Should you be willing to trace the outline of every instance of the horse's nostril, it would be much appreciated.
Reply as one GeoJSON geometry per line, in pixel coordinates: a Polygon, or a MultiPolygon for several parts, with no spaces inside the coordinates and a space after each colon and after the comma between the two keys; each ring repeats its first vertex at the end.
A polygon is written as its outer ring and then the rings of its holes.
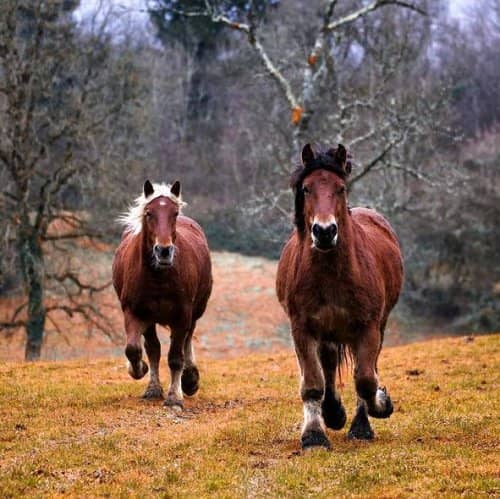
{"type": "Polygon", "coordinates": [[[166,246],[154,245],[153,250],[156,256],[161,259],[166,259],[170,257],[171,255],[172,250],[172,246],[166,246]]]}
{"type": "Polygon", "coordinates": [[[328,244],[332,243],[337,234],[338,229],[336,223],[334,223],[327,226],[323,226],[319,224],[313,224],[312,229],[312,233],[315,239],[324,244],[328,244]]]}

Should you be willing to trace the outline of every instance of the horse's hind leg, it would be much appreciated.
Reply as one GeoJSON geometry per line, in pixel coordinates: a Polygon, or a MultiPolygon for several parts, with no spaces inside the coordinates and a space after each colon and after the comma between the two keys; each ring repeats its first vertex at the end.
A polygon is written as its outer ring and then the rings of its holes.
{"type": "Polygon", "coordinates": [[[354,348],[355,368],[354,376],[356,389],[359,399],[357,412],[348,435],[352,438],[368,439],[373,438],[373,432],[370,427],[366,414],[373,417],[380,418],[387,418],[393,413],[393,407],[391,399],[384,388],[379,387],[377,371],[377,360],[380,352],[381,340],[381,334],[379,329],[374,328],[367,331],[361,337],[361,339],[354,348]]]}
{"type": "Polygon", "coordinates": [[[334,342],[322,342],[320,346],[320,359],[323,370],[325,381],[325,395],[322,404],[322,416],[327,427],[332,429],[339,430],[344,427],[346,420],[346,413],[335,385],[336,371],[340,362],[339,355],[339,348],[334,342]]]}
{"type": "Polygon", "coordinates": [[[318,354],[318,342],[302,331],[292,325],[292,330],[297,357],[301,372],[301,378],[300,393],[303,401],[304,415],[304,419],[301,436],[301,444],[303,449],[318,447],[330,448],[330,443],[326,435],[324,425],[321,406],[324,398],[325,382],[318,354]]]}
{"type": "Polygon", "coordinates": [[[185,360],[181,380],[182,391],[187,395],[190,396],[194,395],[199,389],[199,372],[195,362],[194,348],[192,342],[193,334],[196,322],[194,322],[190,331],[186,337],[184,344],[184,356],[185,360]]]}
{"type": "Polygon", "coordinates": [[[146,325],[140,321],[132,314],[128,311],[124,311],[125,327],[127,338],[127,343],[125,351],[126,356],[129,362],[128,369],[129,375],[135,379],[141,379],[148,371],[148,366],[142,359],[142,349],[141,344],[143,331],[146,329],[146,325]]]}
{"type": "Polygon", "coordinates": [[[161,354],[161,345],[157,336],[155,325],[149,326],[144,333],[144,344],[146,352],[147,353],[150,365],[150,380],[146,390],[142,397],[146,399],[154,399],[163,398],[163,389],[160,382],[159,375],[159,366],[161,354]]]}

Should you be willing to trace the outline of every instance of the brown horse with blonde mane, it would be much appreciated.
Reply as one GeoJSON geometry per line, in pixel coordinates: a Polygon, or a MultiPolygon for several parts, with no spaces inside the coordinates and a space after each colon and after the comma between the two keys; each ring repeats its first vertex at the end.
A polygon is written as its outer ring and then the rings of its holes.
{"type": "Polygon", "coordinates": [[[344,146],[316,152],[308,143],[302,150],[302,164],[292,175],[291,184],[295,194],[295,230],[283,249],[277,272],[277,295],[291,322],[291,329],[301,374],[300,392],[304,407],[304,419],[301,437],[302,448],[331,447],[324,428],[341,429],[346,423],[346,414],[335,384],[336,372],[348,351],[353,358],[355,387],[358,399],[356,413],[348,434],[349,438],[370,440],[375,436],[367,417],[388,418],[394,410],[387,390],[379,385],[377,362],[382,345],[387,319],[399,296],[403,279],[402,257],[396,235],[386,220],[374,210],[348,207],[346,182],[352,167],[344,146]]]}
{"type": "Polygon", "coordinates": [[[147,180],[144,184],[143,193],[122,220],[125,225],[125,230],[113,262],[113,283],[123,310],[126,335],[126,356],[129,362],[128,372],[135,379],[141,379],[148,371],[148,365],[142,359],[142,336],[150,365],[150,380],[143,398],[163,398],[163,390],[159,377],[159,367],[161,348],[156,331],[156,324],[170,327],[171,341],[168,354],[171,382],[164,404],[168,406],[183,406],[183,394],[192,395],[199,389],[199,374],[195,361],[192,340],[196,322],[204,313],[212,288],[211,262],[207,241],[201,228],[194,220],[179,214],[183,205],[180,182],[176,181],[172,185],[154,184],[147,180]]]}

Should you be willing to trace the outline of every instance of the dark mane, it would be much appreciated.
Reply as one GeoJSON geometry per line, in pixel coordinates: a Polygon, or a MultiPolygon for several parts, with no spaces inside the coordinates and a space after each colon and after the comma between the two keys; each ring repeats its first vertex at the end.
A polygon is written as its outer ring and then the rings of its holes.
{"type": "Polygon", "coordinates": [[[329,171],[339,176],[342,180],[346,181],[352,169],[351,155],[347,153],[347,158],[345,165],[339,160],[337,152],[341,149],[345,151],[342,145],[337,148],[330,148],[327,150],[321,150],[317,151],[313,159],[307,161],[302,165],[297,166],[296,170],[292,174],[290,180],[290,187],[294,190],[295,198],[295,209],[294,222],[301,237],[304,234],[305,224],[303,212],[304,206],[304,195],[302,189],[302,185],[305,178],[315,171],[321,169],[329,171]]]}

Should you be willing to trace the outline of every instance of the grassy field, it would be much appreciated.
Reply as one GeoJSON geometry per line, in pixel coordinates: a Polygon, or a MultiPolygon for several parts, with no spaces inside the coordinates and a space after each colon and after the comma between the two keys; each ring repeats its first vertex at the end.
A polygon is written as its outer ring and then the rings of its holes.
{"type": "MultiPolygon", "coordinates": [[[[382,382],[388,386],[396,408],[391,419],[373,421],[377,439],[371,443],[346,441],[346,430],[330,434],[333,451],[299,452],[299,431],[302,410],[298,395],[297,367],[292,352],[248,356],[224,361],[204,359],[201,363],[202,386],[198,395],[186,401],[185,411],[180,415],[163,408],[160,402],[143,402],[139,397],[146,383],[129,380],[123,360],[45,362],[37,364],[5,363],[0,366],[0,497],[38,496],[203,497],[376,497],[483,496],[500,495],[500,334],[489,336],[436,340],[383,350],[380,368],[382,382]]],[[[351,375],[345,375],[342,391],[348,412],[353,415],[354,401],[351,375]]]]}

